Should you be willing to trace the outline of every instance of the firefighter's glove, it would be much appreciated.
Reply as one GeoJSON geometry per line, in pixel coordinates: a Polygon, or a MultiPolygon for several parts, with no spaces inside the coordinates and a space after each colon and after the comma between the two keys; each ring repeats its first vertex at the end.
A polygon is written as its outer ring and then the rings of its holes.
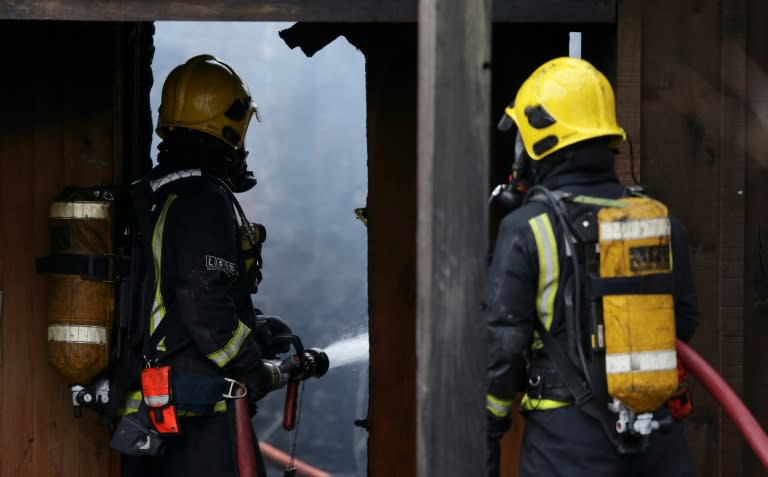
{"type": "Polygon", "coordinates": [[[500,417],[495,416],[489,412],[486,412],[487,418],[487,434],[490,439],[500,439],[507,431],[511,426],[511,420],[510,416],[500,417]]]}
{"type": "Polygon", "coordinates": [[[511,420],[509,416],[499,418],[487,412],[487,426],[488,448],[487,463],[488,477],[498,477],[500,474],[500,439],[506,431],[510,428],[511,420]]]}
{"type": "Polygon", "coordinates": [[[264,337],[259,342],[263,356],[270,358],[276,358],[278,355],[287,353],[289,350],[294,337],[291,329],[287,323],[279,317],[275,316],[258,314],[256,317],[256,326],[260,328],[264,337]]]}
{"type": "Polygon", "coordinates": [[[261,365],[250,373],[241,377],[240,380],[247,388],[247,398],[252,405],[264,398],[269,392],[273,390],[273,380],[275,379],[271,364],[264,360],[261,365]]]}

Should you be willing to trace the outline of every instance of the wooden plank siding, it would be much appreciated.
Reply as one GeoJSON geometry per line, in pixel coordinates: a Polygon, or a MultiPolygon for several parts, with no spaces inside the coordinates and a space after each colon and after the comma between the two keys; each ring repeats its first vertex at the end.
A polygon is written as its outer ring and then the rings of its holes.
{"type": "MultiPolygon", "coordinates": [[[[720,166],[720,98],[718,93],[721,71],[718,36],[706,32],[719,31],[719,8],[712,2],[701,2],[695,11],[688,10],[684,2],[644,1],[642,44],[642,177],[651,194],[666,202],[687,227],[701,314],[701,324],[691,344],[716,368],[721,368],[719,311],[720,305],[720,166]]],[[[695,454],[696,469],[703,475],[720,475],[722,451],[719,408],[701,387],[695,386],[696,411],[686,422],[687,435],[695,454]]]]}
{"type": "MultiPolygon", "coordinates": [[[[746,2],[747,16],[746,22],[745,75],[745,108],[746,124],[745,151],[745,215],[744,238],[745,252],[742,258],[745,269],[744,291],[745,297],[744,320],[744,401],[764,428],[768,426],[768,372],[768,321],[768,212],[768,113],[768,3],[762,0],[750,0],[746,2]]],[[[752,452],[748,449],[745,453],[744,475],[754,476],[762,475],[765,471],[752,452]]]]}
{"type": "MultiPolygon", "coordinates": [[[[744,396],[744,288],[745,270],[744,266],[745,224],[746,113],[746,0],[721,0],[720,5],[720,77],[719,96],[721,117],[719,134],[720,150],[719,192],[720,200],[718,215],[720,229],[719,234],[719,280],[720,372],[738,395],[744,396]]],[[[720,409],[721,473],[736,477],[744,475],[744,457],[747,450],[743,444],[743,438],[731,420],[720,409]]]]}
{"type": "Polygon", "coordinates": [[[69,385],[57,375],[47,361],[46,280],[35,273],[34,258],[48,254],[47,214],[51,200],[66,186],[120,183],[122,179],[122,152],[116,131],[122,124],[116,120],[118,90],[115,81],[116,68],[125,53],[118,38],[121,30],[115,24],[0,22],[0,41],[5,67],[0,83],[5,93],[0,128],[0,288],[4,289],[3,320],[3,360],[0,375],[0,474],[30,477],[97,475],[118,476],[116,455],[109,451],[109,430],[88,410],[79,420],[73,417],[69,385]]]}
{"type": "Polygon", "coordinates": [[[365,25],[364,31],[346,37],[366,56],[368,172],[368,264],[370,355],[368,423],[370,432],[368,446],[368,475],[373,477],[396,475],[405,477],[416,475],[416,332],[417,136],[417,30],[415,24],[384,25],[365,25]]]}
{"type": "MultiPolygon", "coordinates": [[[[640,159],[643,181],[652,195],[666,201],[687,227],[701,313],[701,325],[691,344],[748,403],[764,426],[768,412],[764,397],[768,387],[763,373],[768,330],[764,323],[768,290],[762,245],[766,205],[765,182],[766,123],[759,113],[766,111],[765,38],[766,11],[763,3],[740,0],[682,2],[626,0],[620,3],[618,14],[619,41],[618,86],[619,117],[631,134],[642,139],[635,142],[636,159],[640,159]]],[[[763,475],[759,466],[728,417],[702,387],[693,384],[695,412],[685,423],[699,476],[763,475]]]]}
{"type": "Polygon", "coordinates": [[[490,38],[490,0],[471,2],[460,0],[422,0],[419,14],[418,204],[417,265],[417,414],[416,419],[417,475],[467,476],[481,474],[486,458],[484,403],[485,394],[486,330],[480,309],[484,283],[488,222],[487,203],[489,162],[490,38]]]}
{"type": "Polygon", "coordinates": [[[640,162],[642,155],[642,109],[641,105],[642,57],[642,18],[643,0],[623,0],[619,7],[617,19],[617,57],[616,82],[617,120],[622,128],[627,132],[629,140],[622,145],[621,152],[617,159],[616,170],[619,177],[623,184],[631,184],[633,171],[637,180],[642,181],[641,166],[640,162]]]}
{"type": "MultiPolygon", "coordinates": [[[[217,1],[199,0],[179,0],[159,2],[152,0],[40,0],[32,2],[21,2],[10,0],[0,0],[0,19],[26,19],[104,21],[206,20],[227,21],[300,21],[323,22],[416,22],[418,15],[418,0],[326,0],[322,1],[292,0],[221,0],[217,1]]],[[[494,21],[533,22],[614,22],[615,16],[616,0],[509,0],[494,2],[494,21]]]]}

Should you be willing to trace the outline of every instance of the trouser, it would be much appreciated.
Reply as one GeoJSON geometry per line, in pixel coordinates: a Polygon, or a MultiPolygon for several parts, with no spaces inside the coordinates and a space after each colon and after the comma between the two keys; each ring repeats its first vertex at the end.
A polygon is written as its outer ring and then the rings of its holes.
{"type": "Polygon", "coordinates": [[[691,477],[695,476],[690,452],[684,436],[682,423],[677,422],[652,434],[648,448],[644,452],[627,455],[619,455],[605,434],[599,422],[573,406],[545,411],[533,411],[524,413],[526,424],[521,451],[520,477],[529,477],[691,477]]]}
{"type": "MultiPolygon", "coordinates": [[[[180,420],[181,435],[165,437],[166,449],[162,456],[147,457],[123,456],[123,477],[185,477],[194,476],[217,477],[237,477],[233,425],[233,412],[228,412],[210,416],[191,417],[180,420]]],[[[257,444],[256,454],[259,476],[266,476],[263,460],[257,444]]]]}

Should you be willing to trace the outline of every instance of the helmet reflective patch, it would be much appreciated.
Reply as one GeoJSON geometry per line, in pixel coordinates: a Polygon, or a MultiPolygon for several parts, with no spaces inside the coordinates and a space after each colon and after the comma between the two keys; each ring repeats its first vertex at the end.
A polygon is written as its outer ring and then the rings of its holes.
{"type": "Polygon", "coordinates": [[[556,123],[556,121],[541,104],[536,106],[529,106],[525,108],[524,113],[526,116],[530,125],[536,129],[543,129],[556,123]]]}
{"type": "Polygon", "coordinates": [[[205,265],[207,270],[215,271],[219,271],[223,273],[228,276],[233,277],[237,276],[237,268],[234,262],[226,260],[211,255],[207,255],[204,257],[205,265]]]}

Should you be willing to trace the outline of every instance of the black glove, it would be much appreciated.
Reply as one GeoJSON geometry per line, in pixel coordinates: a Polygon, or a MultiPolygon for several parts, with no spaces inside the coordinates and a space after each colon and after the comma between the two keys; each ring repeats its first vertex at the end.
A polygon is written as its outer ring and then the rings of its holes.
{"type": "Polygon", "coordinates": [[[266,366],[262,364],[247,375],[241,376],[238,380],[246,386],[247,390],[247,394],[246,398],[248,399],[250,411],[252,416],[256,413],[256,403],[262,399],[272,390],[273,374],[271,370],[266,366]]]}
{"type": "Polygon", "coordinates": [[[509,416],[501,418],[495,416],[487,412],[487,436],[488,450],[487,461],[488,477],[498,477],[500,474],[500,439],[506,431],[510,428],[511,420],[509,416]]]}
{"type": "Polygon", "coordinates": [[[255,318],[253,333],[265,358],[275,359],[279,355],[289,352],[294,337],[290,327],[280,317],[268,315],[263,315],[258,313],[255,318]]]}

